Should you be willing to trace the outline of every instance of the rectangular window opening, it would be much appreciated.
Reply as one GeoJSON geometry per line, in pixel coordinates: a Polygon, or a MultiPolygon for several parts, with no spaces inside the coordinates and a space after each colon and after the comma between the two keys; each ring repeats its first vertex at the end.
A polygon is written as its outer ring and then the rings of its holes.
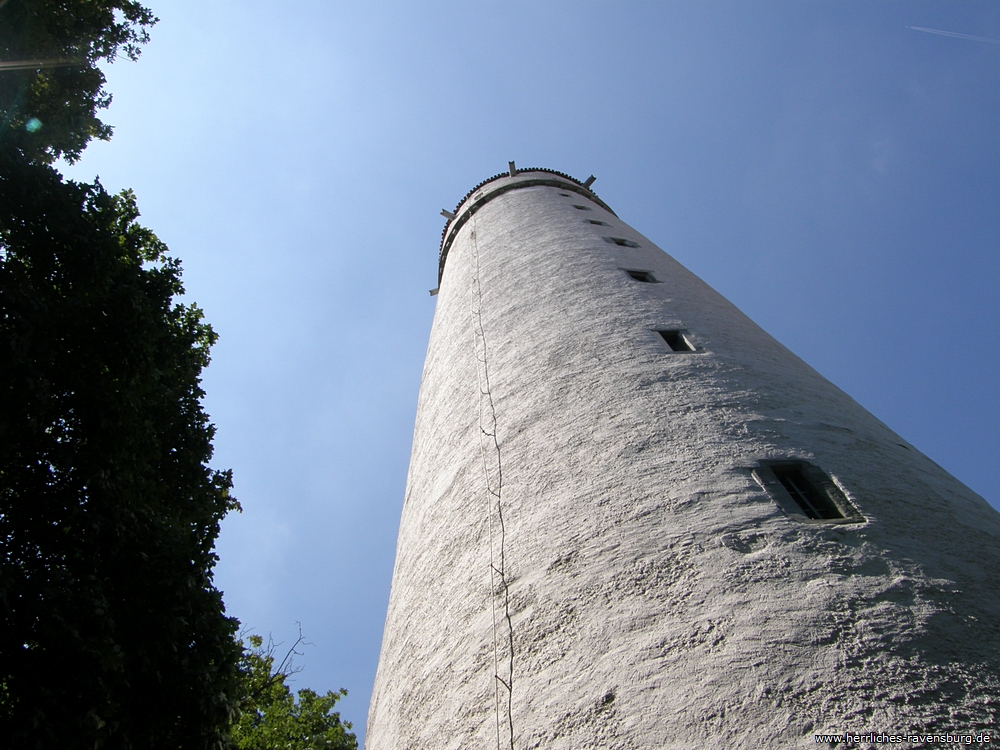
{"type": "Polygon", "coordinates": [[[848,499],[842,490],[819,468],[806,461],[783,460],[779,461],[765,461],[753,472],[756,479],[775,501],[791,518],[806,522],[829,523],[857,523],[865,520],[848,499]]]}
{"type": "Polygon", "coordinates": [[[638,270],[632,270],[626,269],[626,273],[635,281],[646,283],[658,283],[656,278],[650,272],[638,270]]]}
{"type": "Polygon", "coordinates": [[[809,482],[799,465],[773,466],[773,472],[778,480],[795,502],[810,519],[837,519],[845,517],[834,503],[809,482]]]}
{"type": "Polygon", "coordinates": [[[618,246],[633,248],[638,248],[639,244],[633,241],[622,238],[610,237],[604,237],[605,241],[611,244],[614,244],[618,246]]]}
{"type": "Polygon", "coordinates": [[[598,220],[587,220],[590,224],[600,226],[609,226],[611,225],[606,222],[598,220]]]}
{"type": "Polygon", "coordinates": [[[686,335],[686,332],[681,330],[661,330],[657,331],[664,341],[669,349],[674,352],[692,352],[696,350],[686,335]]]}
{"type": "Polygon", "coordinates": [[[593,210],[589,207],[580,205],[573,204],[574,208],[579,210],[588,211],[593,210]]]}

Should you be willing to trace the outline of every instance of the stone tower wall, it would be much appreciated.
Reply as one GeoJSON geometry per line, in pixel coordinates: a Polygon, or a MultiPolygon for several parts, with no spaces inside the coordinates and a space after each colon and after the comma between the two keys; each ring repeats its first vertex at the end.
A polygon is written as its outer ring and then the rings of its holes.
{"type": "Polygon", "coordinates": [[[368,726],[368,750],[653,748],[814,746],[815,732],[1000,729],[1000,513],[883,425],[570,178],[532,169],[488,182],[464,200],[446,232],[443,272],[421,389],[389,608],[368,726]],[[801,459],[821,468],[862,515],[862,523],[811,523],[789,517],[753,477],[762,460],[801,459]],[[697,352],[670,352],[656,329],[685,329],[697,352]],[[635,281],[623,269],[649,272],[658,283],[635,281]]]}

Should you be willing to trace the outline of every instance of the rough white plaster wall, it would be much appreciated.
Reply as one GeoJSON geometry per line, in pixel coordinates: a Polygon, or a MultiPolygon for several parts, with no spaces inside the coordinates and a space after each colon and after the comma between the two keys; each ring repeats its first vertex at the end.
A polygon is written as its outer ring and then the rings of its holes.
{"type": "MultiPolygon", "coordinates": [[[[482,315],[504,476],[502,506],[514,649],[511,714],[515,748],[815,747],[814,732],[1000,729],[1000,514],[756,326],[737,309],[645,238],[593,202],[548,186],[513,190],[489,202],[459,232],[447,259],[423,376],[390,602],[366,737],[368,750],[496,748],[493,604],[502,610],[505,591],[490,580],[489,555],[498,548],[497,515],[486,492],[474,326],[476,254],[478,250],[482,315]],[[868,521],[855,526],[806,525],[786,518],[748,471],[762,458],[808,458],[834,477],[868,521]],[[651,328],[687,328],[704,351],[669,354],[651,328]],[[663,283],[635,283],[620,268],[648,269],[663,283]],[[639,242],[634,250],[606,243],[608,235],[639,242]]],[[[498,615],[496,648],[506,660],[506,625],[498,615]]],[[[523,173],[488,184],[481,192],[540,174],[523,173]]],[[[513,746],[504,724],[499,745],[513,746]]]]}

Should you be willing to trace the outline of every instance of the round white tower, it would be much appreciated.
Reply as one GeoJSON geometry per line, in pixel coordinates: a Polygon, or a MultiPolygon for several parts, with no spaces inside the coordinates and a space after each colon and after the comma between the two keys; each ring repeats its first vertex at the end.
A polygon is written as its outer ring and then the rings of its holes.
{"type": "Polygon", "coordinates": [[[423,376],[383,645],[368,719],[367,750],[658,748],[815,746],[818,733],[973,734],[1000,728],[1000,514],[754,324],[722,297],[620,219],[585,184],[549,169],[514,170],[486,181],[465,196],[446,226],[441,249],[440,290],[423,376]]]}

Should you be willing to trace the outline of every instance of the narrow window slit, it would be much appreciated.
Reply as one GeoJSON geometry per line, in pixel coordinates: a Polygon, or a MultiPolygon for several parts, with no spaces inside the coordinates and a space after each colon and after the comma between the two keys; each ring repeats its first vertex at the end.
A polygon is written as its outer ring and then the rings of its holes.
{"type": "Polygon", "coordinates": [[[646,283],[658,283],[656,278],[650,272],[638,270],[632,270],[626,269],[626,273],[635,281],[646,283]]]}
{"type": "Polygon", "coordinates": [[[639,244],[633,241],[626,239],[622,238],[610,237],[603,237],[606,242],[620,246],[632,248],[638,248],[639,244]]]}
{"type": "Polygon", "coordinates": [[[806,522],[827,523],[857,523],[865,520],[837,485],[819,468],[805,461],[789,460],[764,461],[752,471],[755,479],[790,518],[806,522]]]}
{"type": "Polygon", "coordinates": [[[680,330],[660,330],[656,332],[660,335],[670,351],[675,352],[692,352],[696,349],[686,335],[686,331],[680,330]]]}

